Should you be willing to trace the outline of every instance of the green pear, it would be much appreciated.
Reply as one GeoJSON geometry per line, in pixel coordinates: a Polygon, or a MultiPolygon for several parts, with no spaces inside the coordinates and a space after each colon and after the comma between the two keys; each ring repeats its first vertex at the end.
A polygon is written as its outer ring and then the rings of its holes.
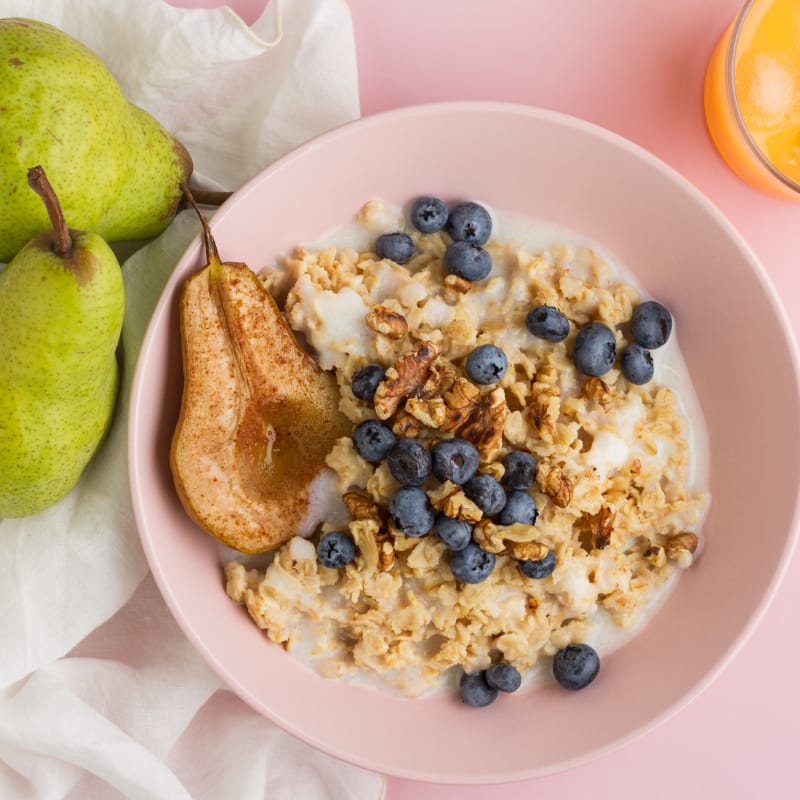
{"type": "Polygon", "coordinates": [[[0,274],[0,319],[4,325],[0,343],[0,518],[28,516],[49,507],[73,488],[108,430],[115,407],[119,378],[116,350],[123,321],[125,300],[121,268],[110,246],[96,233],[68,229],[57,198],[40,166],[28,171],[30,186],[42,197],[53,228],[29,241],[0,274]]]}
{"type": "Polygon", "coordinates": [[[36,21],[17,18],[0,18],[0,261],[8,261],[31,238],[49,227],[46,211],[25,184],[28,165],[42,164],[58,196],[65,215],[73,227],[97,233],[108,242],[140,240],[159,235],[174,217],[182,196],[180,185],[192,173],[192,161],[186,149],[150,115],[127,101],[113,75],[90,49],[55,27],[36,21]]]}

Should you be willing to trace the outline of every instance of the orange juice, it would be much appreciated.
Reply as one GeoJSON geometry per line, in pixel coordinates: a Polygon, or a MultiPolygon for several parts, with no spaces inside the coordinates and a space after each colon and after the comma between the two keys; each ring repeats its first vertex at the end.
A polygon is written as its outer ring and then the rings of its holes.
{"type": "Polygon", "coordinates": [[[778,197],[800,200],[800,0],[750,0],[722,36],[712,56],[706,76],[704,96],[707,123],[717,148],[735,172],[754,187],[778,197]]]}

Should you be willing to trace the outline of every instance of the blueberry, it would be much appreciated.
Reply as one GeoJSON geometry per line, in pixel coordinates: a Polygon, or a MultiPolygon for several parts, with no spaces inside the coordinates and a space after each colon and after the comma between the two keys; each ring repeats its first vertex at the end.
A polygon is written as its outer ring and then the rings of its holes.
{"type": "Polygon", "coordinates": [[[600,377],[609,371],[614,365],[616,357],[616,340],[613,332],[604,324],[597,322],[592,322],[581,328],[575,339],[573,358],[575,365],[580,372],[590,376],[600,377]]]}
{"type": "Polygon", "coordinates": [[[497,520],[498,524],[503,525],[510,525],[516,523],[531,525],[535,524],[538,514],[538,510],[532,496],[525,491],[512,491],[507,496],[507,500],[505,505],[498,515],[497,520]]]}
{"type": "Polygon", "coordinates": [[[541,305],[529,310],[526,316],[525,323],[529,332],[538,337],[551,342],[562,342],[567,336],[570,329],[569,322],[565,315],[555,307],[547,305],[541,305]]]}
{"type": "Polygon", "coordinates": [[[355,544],[351,535],[343,531],[332,531],[323,535],[318,543],[317,550],[319,561],[326,567],[337,569],[352,562],[355,556],[355,544]]]}
{"type": "Polygon", "coordinates": [[[639,385],[644,384],[651,380],[654,374],[654,365],[651,353],[646,349],[637,344],[631,344],[622,351],[621,358],[621,366],[623,374],[627,380],[631,383],[639,385]]]}
{"type": "Polygon", "coordinates": [[[530,560],[520,560],[518,564],[520,571],[526,576],[533,579],[541,579],[547,577],[554,571],[556,564],[556,558],[553,551],[549,550],[547,554],[540,559],[530,560]]]}
{"type": "Polygon", "coordinates": [[[375,250],[377,255],[381,258],[389,259],[399,264],[406,264],[414,254],[415,248],[413,240],[405,233],[395,232],[382,235],[375,241],[375,250]]]}
{"type": "Polygon", "coordinates": [[[511,451],[503,457],[502,462],[505,470],[502,479],[504,485],[511,490],[524,490],[530,488],[535,480],[537,465],[535,460],[529,453],[522,451],[511,451]]]}
{"type": "Polygon", "coordinates": [[[416,199],[410,208],[410,220],[416,229],[423,233],[433,233],[441,230],[448,221],[448,210],[443,201],[431,196],[423,196],[416,199]]]}
{"type": "Polygon", "coordinates": [[[425,492],[421,488],[406,486],[396,491],[392,496],[389,503],[389,512],[396,528],[408,537],[422,537],[432,529],[435,519],[435,513],[425,492]]]}
{"type": "Polygon", "coordinates": [[[387,455],[387,465],[394,478],[406,486],[421,486],[431,472],[432,461],[431,455],[422,443],[415,439],[400,437],[387,455]]]}
{"type": "Polygon", "coordinates": [[[489,685],[484,672],[477,672],[475,673],[464,673],[461,678],[459,684],[459,691],[462,702],[467,705],[474,707],[484,707],[490,704],[496,699],[498,694],[497,689],[489,685]]]}
{"type": "Polygon", "coordinates": [[[556,652],[553,663],[553,673],[555,678],[562,687],[572,690],[578,690],[583,688],[593,681],[600,669],[600,663],[598,654],[590,645],[582,643],[575,645],[570,645],[556,652]]]}
{"type": "Polygon", "coordinates": [[[476,383],[485,385],[495,383],[501,380],[508,368],[508,359],[504,352],[493,344],[484,344],[473,349],[466,359],[465,369],[470,379],[476,383]]]}
{"type": "Polygon", "coordinates": [[[506,504],[507,499],[506,492],[498,481],[490,475],[484,474],[478,474],[468,481],[464,486],[465,495],[478,506],[486,517],[490,517],[500,512],[506,504]]]}
{"type": "Polygon", "coordinates": [[[455,205],[450,211],[446,226],[446,230],[455,242],[465,242],[479,246],[485,244],[490,238],[492,230],[492,222],[488,211],[482,206],[474,202],[469,201],[455,205]]]}
{"type": "Polygon", "coordinates": [[[491,257],[487,251],[480,247],[466,242],[454,242],[445,250],[444,262],[448,272],[469,281],[479,281],[485,279],[491,271],[492,267],[491,257]]]}
{"type": "Polygon", "coordinates": [[[631,331],[637,343],[646,349],[653,349],[663,346],[669,338],[672,328],[672,317],[669,311],[661,304],[655,301],[646,301],[638,306],[633,313],[631,323],[631,331]]]}
{"type": "Polygon", "coordinates": [[[369,363],[357,370],[353,375],[351,381],[351,389],[354,395],[362,401],[371,402],[378,386],[385,379],[385,369],[379,364],[373,363],[369,363]]]}
{"type": "Polygon", "coordinates": [[[357,425],[352,434],[352,440],[357,451],[365,460],[376,463],[384,459],[395,445],[396,437],[389,428],[380,421],[370,419],[357,425]]]}
{"type": "Polygon", "coordinates": [[[512,665],[507,663],[502,662],[491,665],[486,671],[485,676],[486,682],[492,687],[500,691],[507,692],[513,692],[520,688],[521,684],[521,675],[518,669],[512,665]]]}
{"type": "Polygon", "coordinates": [[[477,470],[479,463],[479,454],[475,446],[469,441],[459,438],[453,438],[439,441],[433,446],[431,453],[433,474],[441,482],[448,480],[458,485],[462,485],[472,478],[477,470]]]}
{"type": "Polygon", "coordinates": [[[469,523],[452,518],[440,513],[436,518],[434,525],[434,530],[445,545],[452,551],[458,551],[463,549],[471,541],[472,531],[472,527],[469,523]]]}
{"type": "Polygon", "coordinates": [[[492,553],[485,551],[473,541],[469,543],[461,550],[451,553],[450,560],[450,565],[453,576],[458,580],[465,583],[476,584],[486,579],[493,570],[496,562],[496,556],[492,553]]]}

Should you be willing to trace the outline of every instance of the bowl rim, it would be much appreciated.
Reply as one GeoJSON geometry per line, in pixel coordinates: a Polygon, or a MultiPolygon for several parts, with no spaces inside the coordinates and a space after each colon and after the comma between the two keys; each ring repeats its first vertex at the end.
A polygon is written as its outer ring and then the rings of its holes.
{"type": "MultiPolygon", "coordinates": [[[[739,634],[710,670],[658,715],[615,739],[578,755],[547,766],[499,772],[486,771],[480,780],[446,773],[422,772],[411,767],[393,765],[390,758],[363,757],[334,742],[324,741],[269,712],[258,699],[245,689],[195,633],[175,599],[166,575],[159,569],[159,559],[151,537],[147,535],[146,503],[136,479],[137,465],[144,443],[137,440],[135,418],[130,414],[128,432],[128,455],[129,483],[136,526],[151,572],[166,603],[182,631],[207,663],[229,688],[252,708],[301,741],[343,761],[384,775],[436,784],[465,785],[499,784],[530,779],[563,772],[599,759],[639,739],[681,711],[707,689],[727,667],[748,641],[762,620],[783,581],[800,535],[800,486],[796,496],[791,522],[777,568],[739,634]]],[[[211,219],[212,228],[221,220],[267,176],[285,167],[309,152],[347,135],[352,130],[384,125],[399,118],[456,113],[521,115],[578,130],[628,152],[635,159],[646,162],[701,205],[742,254],[762,287],[776,317],[786,343],[797,394],[800,398],[800,351],[787,313],[768,273],[738,229],[704,193],[675,169],[642,146],[619,134],[592,122],[570,114],[527,104],[497,101],[468,100],[431,102],[397,107],[345,123],[316,136],[288,152],[257,173],[232,194],[211,219]]],[[[183,251],[159,296],[142,341],[132,379],[129,410],[137,409],[147,391],[143,365],[155,343],[154,324],[164,314],[164,306],[171,302],[169,288],[174,284],[178,266],[197,257],[202,248],[202,237],[199,232],[183,251]]]]}

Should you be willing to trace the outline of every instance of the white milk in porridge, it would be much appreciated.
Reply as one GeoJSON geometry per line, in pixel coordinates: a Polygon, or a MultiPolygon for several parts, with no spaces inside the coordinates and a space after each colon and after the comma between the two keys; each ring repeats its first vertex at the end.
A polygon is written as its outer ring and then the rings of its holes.
{"type": "Polygon", "coordinates": [[[511,214],[492,213],[491,274],[474,283],[449,275],[442,261],[450,240],[446,233],[418,233],[400,211],[371,200],[352,223],[287,257],[284,264],[265,269],[261,279],[282,303],[288,320],[325,369],[335,370],[342,393],[340,409],[356,425],[378,419],[398,439],[412,438],[431,451],[439,441],[456,438],[472,443],[480,458],[477,473],[504,485],[504,456],[515,450],[533,456],[536,479],[527,491],[536,508],[534,521],[501,524],[469,496],[468,485],[428,476],[421,485],[434,514],[459,520],[471,528],[472,541],[493,559],[490,574],[473,583],[458,580],[450,566],[453,552],[435,532],[406,536],[389,509],[401,485],[385,462],[365,459],[349,437],[339,440],[328,457],[307,528],[322,527],[307,540],[297,537],[259,564],[225,552],[228,595],[245,606],[266,635],[327,677],[346,678],[415,696],[454,684],[460,675],[501,663],[513,664],[527,683],[551,678],[553,655],[574,643],[589,644],[602,656],[621,645],[651,617],[682,569],[691,565],[701,549],[700,527],[709,499],[706,490],[707,452],[702,417],[674,336],[652,352],[655,375],[642,385],[628,382],[616,362],[602,377],[582,375],[571,358],[578,330],[598,321],[614,332],[619,353],[631,342],[628,322],[642,299],[632,279],[597,248],[568,232],[511,214]],[[526,312],[539,304],[558,308],[569,320],[570,333],[560,343],[537,338],[525,326],[526,312]],[[468,354],[485,343],[501,349],[509,367],[495,384],[478,384],[465,369],[468,354]],[[321,532],[345,531],[356,547],[353,561],[336,569],[321,564],[315,547],[321,532]],[[376,236],[403,230],[414,240],[414,254],[405,265],[375,255],[376,236]],[[351,390],[352,376],[368,363],[387,371],[372,401],[360,400],[351,390]],[[555,558],[555,567],[541,579],[524,574],[519,565],[544,558],[555,558]]]}

